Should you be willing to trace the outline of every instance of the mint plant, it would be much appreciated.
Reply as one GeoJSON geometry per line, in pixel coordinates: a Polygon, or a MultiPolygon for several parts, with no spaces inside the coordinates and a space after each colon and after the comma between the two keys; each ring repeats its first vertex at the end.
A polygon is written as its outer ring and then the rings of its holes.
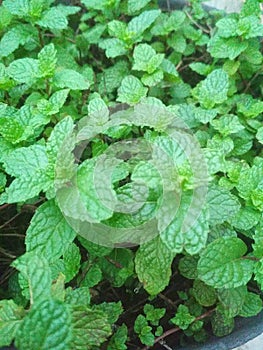
{"type": "Polygon", "coordinates": [[[236,317],[252,317],[262,311],[263,265],[263,167],[262,45],[261,0],[246,0],[240,13],[228,14],[217,10],[205,11],[200,0],[192,0],[182,9],[163,8],[154,0],[102,0],[80,0],[68,5],[50,0],[3,0],[0,7],[0,261],[2,274],[0,278],[0,346],[13,345],[20,350],[50,349],[54,350],[97,349],[117,350],[151,348],[163,344],[168,347],[206,341],[212,333],[220,337],[233,332],[236,317]]]}

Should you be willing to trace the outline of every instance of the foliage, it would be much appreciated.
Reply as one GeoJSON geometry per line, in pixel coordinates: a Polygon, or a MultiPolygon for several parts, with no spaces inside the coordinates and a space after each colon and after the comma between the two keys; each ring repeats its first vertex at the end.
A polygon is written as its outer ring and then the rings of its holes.
{"type": "Polygon", "coordinates": [[[12,275],[0,291],[0,346],[8,346],[13,343],[20,350],[51,349],[91,349],[126,350],[130,344],[151,346],[179,329],[188,338],[203,341],[209,328],[219,337],[228,334],[234,329],[235,316],[250,317],[262,311],[263,263],[263,168],[262,35],[260,0],[247,0],[239,14],[226,14],[220,11],[205,12],[200,0],[193,0],[181,10],[168,11],[159,8],[156,0],[82,0],[65,5],[49,0],[3,0],[0,6],[0,212],[4,214],[0,224],[2,262],[6,262],[12,275]],[[15,249],[12,240],[25,232],[23,242],[15,249]],[[137,296],[145,302],[134,312],[137,296]],[[12,227],[17,217],[22,221],[12,227]]]}

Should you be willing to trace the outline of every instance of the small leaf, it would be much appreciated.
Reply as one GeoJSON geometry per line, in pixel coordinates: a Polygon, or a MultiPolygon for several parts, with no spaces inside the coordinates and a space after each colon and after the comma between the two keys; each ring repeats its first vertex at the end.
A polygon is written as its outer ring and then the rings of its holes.
{"type": "Polygon", "coordinates": [[[245,286],[240,286],[240,287],[228,289],[219,289],[218,292],[218,297],[224,309],[224,313],[230,318],[234,317],[238,315],[242,309],[248,292],[247,291],[247,287],[245,286]]]}
{"type": "Polygon", "coordinates": [[[146,11],[142,12],[139,16],[133,18],[128,24],[128,31],[133,34],[135,38],[137,38],[141,36],[145,30],[151,26],[160,14],[162,12],[159,10],[148,10],[150,11],[146,11]]]}
{"type": "Polygon", "coordinates": [[[42,77],[52,77],[55,71],[57,60],[56,56],[57,52],[53,43],[50,44],[45,46],[44,46],[38,55],[39,65],[39,72],[42,77]]]}
{"type": "Polygon", "coordinates": [[[224,314],[217,310],[213,316],[211,321],[213,333],[218,337],[222,337],[227,335],[231,333],[233,331],[234,327],[234,319],[226,316],[224,314]]]}
{"type": "Polygon", "coordinates": [[[142,0],[139,2],[136,0],[128,0],[128,14],[131,15],[137,12],[146,6],[151,0],[142,0]]]}
{"type": "Polygon", "coordinates": [[[207,285],[203,282],[197,279],[194,281],[193,288],[193,294],[195,298],[200,305],[208,307],[208,306],[212,306],[216,302],[217,298],[215,289],[210,286],[207,285]]]}
{"type": "Polygon", "coordinates": [[[245,244],[241,239],[233,237],[224,237],[216,240],[211,243],[202,251],[200,259],[198,263],[198,274],[199,278],[208,285],[212,286],[215,288],[235,288],[246,284],[251,279],[254,266],[254,261],[243,259],[243,255],[247,252],[247,248],[245,244]]]}
{"type": "Polygon", "coordinates": [[[127,103],[131,105],[134,104],[138,103],[142,98],[146,96],[148,89],[144,87],[143,86],[139,79],[131,75],[129,75],[123,79],[120,87],[118,90],[118,96],[117,100],[123,103],[127,103]]]}
{"type": "Polygon", "coordinates": [[[66,276],[65,283],[69,282],[75,277],[78,272],[80,268],[80,262],[81,258],[80,251],[78,247],[78,246],[73,243],[71,243],[71,245],[70,243],[65,251],[64,250],[63,258],[65,269],[65,278],[66,276]]]}
{"type": "Polygon", "coordinates": [[[157,54],[156,52],[150,45],[146,44],[141,44],[137,46],[136,46],[133,54],[134,60],[133,70],[145,71],[150,74],[152,73],[159,67],[163,60],[164,56],[164,54],[157,54]]]}
{"type": "Polygon", "coordinates": [[[71,328],[71,316],[67,305],[55,300],[49,299],[36,304],[27,314],[17,334],[15,343],[16,347],[22,350],[32,350],[36,349],[49,350],[70,350],[71,348],[72,333],[71,328]]]}
{"type": "Polygon", "coordinates": [[[191,315],[187,306],[180,304],[177,310],[175,317],[171,318],[171,322],[176,325],[183,330],[186,330],[190,325],[190,324],[194,322],[195,318],[195,316],[191,315]]]}

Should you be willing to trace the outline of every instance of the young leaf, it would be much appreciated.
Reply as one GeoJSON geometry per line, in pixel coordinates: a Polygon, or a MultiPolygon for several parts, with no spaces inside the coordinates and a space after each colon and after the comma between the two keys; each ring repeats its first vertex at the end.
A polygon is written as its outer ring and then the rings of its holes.
{"type": "Polygon", "coordinates": [[[142,0],[139,2],[136,0],[128,0],[128,14],[131,15],[137,12],[146,6],[151,0],[142,0]]]}
{"type": "Polygon", "coordinates": [[[140,246],[136,254],[135,261],[135,269],[139,279],[143,284],[147,292],[152,295],[156,295],[160,292],[168,285],[171,274],[171,264],[173,260],[174,255],[166,246],[158,236],[152,240],[140,246]]]}
{"type": "Polygon", "coordinates": [[[200,259],[198,263],[198,275],[201,280],[207,284],[215,288],[235,288],[246,284],[251,279],[254,266],[254,261],[243,259],[243,255],[247,252],[247,248],[245,244],[241,239],[233,237],[224,237],[216,240],[211,243],[204,249],[200,255],[200,259]]]}
{"type": "Polygon", "coordinates": [[[164,54],[157,54],[156,52],[150,45],[146,44],[141,44],[137,46],[136,45],[133,56],[134,58],[134,63],[133,68],[134,70],[145,71],[150,74],[152,73],[159,67],[163,60],[164,56],[164,54]]]}
{"type": "Polygon", "coordinates": [[[55,71],[57,60],[57,56],[56,58],[57,51],[53,43],[50,44],[45,46],[44,46],[38,55],[39,65],[39,72],[42,77],[48,77],[48,78],[53,76],[55,71]]]}
{"type": "Polygon", "coordinates": [[[71,316],[67,305],[56,300],[49,299],[37,304],[28,312],[21,325],[17,334],[15,343],[16,347],[22,350],[32,350],[37,349],[50,350],[48,349],[57,350],[70,350],[71,348],[72,333],[71,326],[71,316]]]}
{"type": "Polygon", "coordinates": [[[194,322],[195,318],[195,316],[191,315],[187,306],[180,304],[177,310],[175,317],[171,318],[171,322],[176,325],[183,330],[186,330],[190,325],[190,324],[194,322]]]}
{"type": "Polygon", "coordinates": [[[148,10],[150,11],[146,11],[142,12],[139,16],[133,18],[128,24],[128,30],[136,39],[140,37],[146,29],[150,27],[158,17],[162,11],[158,10],[148,10]]]}
{"type": "Polygon", "coordinates": [[[65,251],[64,250],[63,258],[65,269],[65,283],[69,282],[75,277],[78,272],[80,268],[80,261],[81,259],[79,247],[73,243],[71,243],[71,245],[70,243],[65,251]]]}
{"type": "Polygon", "coordinates": [[[128,336],[128,330],[126,325],[124,324],[122,324],[113,335],[111,338],[107,347],[107,350],[127,350],[127,346],[125,344],[127,340],[128,336]]]}
{"type": "Polygon", "coordinates": [[[131,75],[129,75],[123,79],[120,87],[118,90],[118,96],[117,100],[123,103],[127,103],[131,105],[138,103],[142,98],[146,96],[148,89],[144,87],[143,86],[139,79],[131,75]]]}
{"type": "Polygon", "coordinates": [[[194,281],[193,288],[193,294],[195,298],[200,305],[208,307],[208,306],[212,306],[216,302],[217,298],[215,289],[210,286],[207,285],[203,282],[197,279],[194,281]]]}

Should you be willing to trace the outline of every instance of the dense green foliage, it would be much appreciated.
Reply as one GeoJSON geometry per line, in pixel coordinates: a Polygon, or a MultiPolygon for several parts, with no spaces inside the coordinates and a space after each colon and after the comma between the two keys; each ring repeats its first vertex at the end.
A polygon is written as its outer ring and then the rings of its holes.
{"type": "Polygon", "coordinates": [[[262,35],[260,0],[247,0],[239,14],[226,14],[219,11],[205,12],[200,0],[191,0],[189,6],[175,11],[160,10],[156,0],[82,0],[73,6],[57,4],[52,0],[4,0],[0,6],[0,214],[4,214],[0,225],[1,265],[9,265],[10,279],[2,281],[0,308],[0,346],[9,346],[13,341],[19,350],[76,350],[97,349],[120,350],[150,347],[161,341],[169,341],[168,335],[180,331],[180,341],[205,341],[211,325],[214,335],[223,336],[234,330],[235,316],[250,317],[262,311],[263,269],[263,168],[262,35]],[[15,249],[12,242],[16,235],[23,234],[24,225],[26,234],[15,249]],[[197,216],[187,225],[185,217],[197,216]],[[110,232],[104,236],[105,226],[110,232]],[[142,232],[135,229],[143,226],[142,232]]]}

